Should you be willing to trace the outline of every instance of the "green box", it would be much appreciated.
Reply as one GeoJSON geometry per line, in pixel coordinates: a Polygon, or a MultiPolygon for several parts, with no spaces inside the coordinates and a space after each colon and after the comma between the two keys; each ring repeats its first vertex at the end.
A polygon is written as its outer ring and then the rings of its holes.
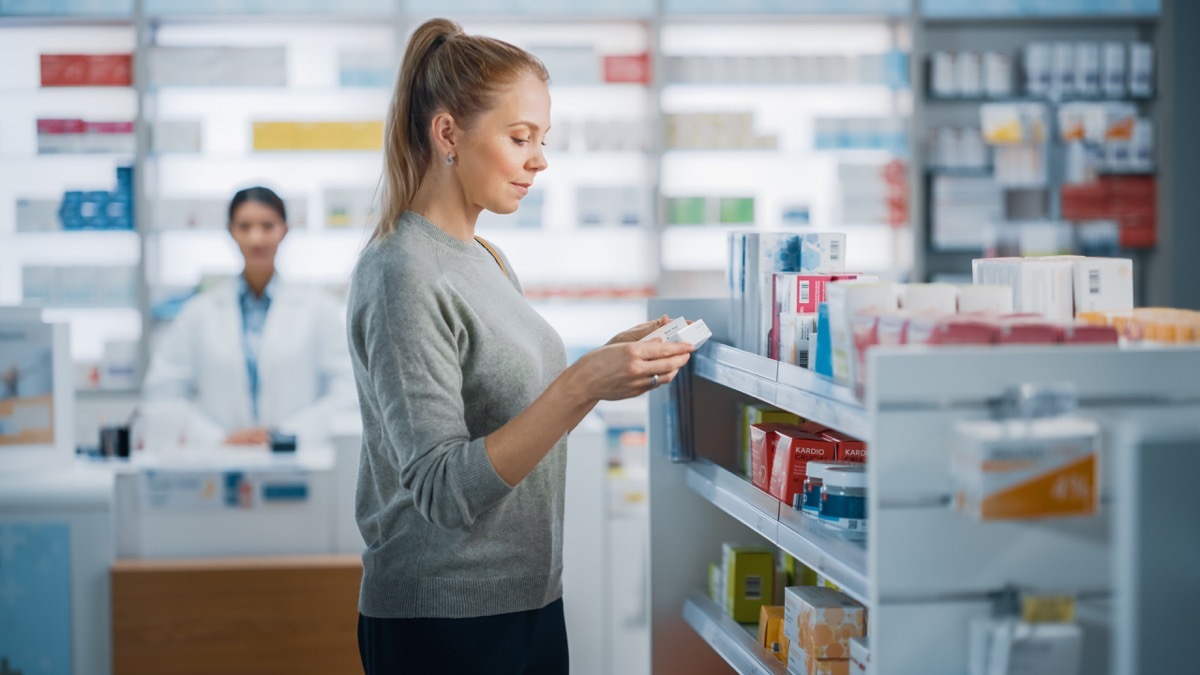
{"type": "Polygon", "coordinates": [[[667,199],[667,216],[668,224],[681,225],[703,225],[708,223],[707,200],[703,197],[673,197],[667,199]]]}
{"type": "Polygon", "coordinates": [[[754,197],[732,198],[727,197],[719,199],[719,222],[723,224],[752,224],[755,219],[755,201],[754,197]]]}
{"type": "Polygon", "coordinates": [[[757,623],[762,606],[772,604],[774,595],[775,560],[774,552],[769,549],[744,547],[728,544],[724,544],[723,566],[725,570],[727,611],[734,620],[740,623],[757,623]]]}

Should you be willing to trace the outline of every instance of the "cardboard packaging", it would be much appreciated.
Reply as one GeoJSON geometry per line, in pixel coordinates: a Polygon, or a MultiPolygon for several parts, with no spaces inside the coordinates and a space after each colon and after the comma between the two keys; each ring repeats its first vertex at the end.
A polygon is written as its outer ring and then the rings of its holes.
{"type": "Polygon", "coordinates": [[[750,431],[752,424],[775,423],[799,424],[804,421],[794,413],[787,412],[766,404],[748,404],[742,410],[742,426],[739,437],[741,446],[740,459],[741,463],[739,468],[746,477],[750,479],[752,466],[751,455],[751,436],[750,431]]]}
{"type": "Polygon", "coordinates": [[[752,623],[758,620],[762,606],[770,603],[773,593],[774,571],[774,552],[768,549],[754,548],[725,544],[723,548],[723,567],[725,571],[725,593],[727,601],[726,608],[732,619],[740,623],[752,623]]]}
{"type": "Polygon", "coordinates": [[[785,590],[785,634],[789,634],[789,666],[796,651],[803,651],[805,656],[817,660],[848,660],[850,656],[850,638],[866,636],[866,609],[839,591],[823,587],[792,587],[785,590]]]}
{"type": "Polygon", "coordinates": [[[784,607],[780,605],[765,605],[761,608],[759,620],[759,634],[760,643],[766,650],[772,652],[781,661],[786,663],[788,646],[783,633],[784,607]]]}
{"type": "Polygon", "coordinates": [[[779,319],[779,335],[780,339],[777,357],[782,362],[805,368],[810,368],[809,358],[810,346],[817,329],[817,314],[780,314],[779,319]]]}
{"type": "Polygon", "coordinates": [[[957,313],[961,314],[982,313],[1003,315],[1013,313],[1013,293],[1010,287],[1002,285],[982,285],[977,284],[959,286],[957,313]]]}
{"type": "Polygon", "coordinates": [[[845,272],[845,257],[846,235],[842,233],[806,233],[798,236],[798,255],[796,269],[801,272],[812,274],[820,273],[827,274],[845,272]]]}
{"type": "Polygon", "coordinates": [[[836,449],[836,460],[846,462],[867,463],[867,446],[865,442],[836,430],[828,429],[819,434],[824,438],[835,443],[836,449]]]}
{"type": "Polygon", "coordinates": [[[253,122],[253,147],[255,151],[297,150],[382,150],[384,126],[382,121],[269,122],[270,121],[253,122]]]}
{"type": "Polygon", "coordinates": [[[850,659],[816,659],[804,649],[794,647],[789,650],[788,671],[789,675],[850,675],[850,659]]]}
{"type": "Polygon", "coordinates": [[[992,421],[965,421],[957,425],[951,457],[951,481],[955,508],[980,520],[1012,520],[1094,515],[1097,511],[1099,490],[1097,448],[1099,429],[1094,421],[1074,417],[1052,417],[1030,420],[992,421]]]}
{"type": "Polygon", "coordinates": [[[994,337],[994,344],[1054,344],[1062,342],[1063,330],[1061,324],[1054,323],[1037,316],[1016,315],[1018,316],[1003,317],[996,319],[997,332],[994,337]]]}
{"type": "Polygon", "coordinates": [[[917,313],[931,313],[952,314],[957,311],[958,299],[958,288],[951,284],[941,283],[925,283],[923,284],[908,284],[900,287],[900,308],[907,311],[917,313]]]}
{"type": "Polygon", "coordinates": [[[795,232],[731,232],[730,237],[730,261],[727,282],[730,290],[732,333],[735,347],[763,355],[767,354],[768,330],[772,323],[771,285],[774,273],[796,271],[798,239],[795,232]]]}
{"type": "Polygon", "coordinates": [[[780,432],[785,431],[795,431],[799,428],[793,424],[783,423],[761,423],[751,425],[749,430],[751,447],[750,454],[750,478],[753,485],[764,491],[769,491],[771,482],[771,472],[776,451],[780,432]]]}
{"type": "Polygon", "coordinates": [[[850,384],[855,381],[856,363],[852,326],[852,317],[857,314],[871,312],[877,313],[897,309],[897,299],[894,285],[890,283],[875,283],[859,280],[849,281],[840,281],[830,284],[827,291],[829,309],[832,368],[834,379],[841,384],[850,384]]]}
{"type": "Polygon", "coordinates": [[[808,461],[828,461],[836,459],[836,443],[823,437],[796,429],[789,430],[781,429],[778,433],[775,453],[771,467],[769,492],[787,506],[794,507],[802,503],[808,461]],[[796,502],[799,495],[801,502],[796,502]]]}
{"type": "Polygon", "coordinates": [[[1074,271],[1073,285],[1074,289],[1074,313],[1097,311],[1119,311],[1132,310],[1134,305],[1133,276],[1133,260],[1127,259],[1086,257],[1072,260],[1074,271]]]}
{"type": "Polygon", "coordinates": [[[1074,268],[1072,260],[1061,257],[1048,258],[1005,258],[977,259],[972,262],[974,284],[1009,286],[1012,290],[1014,311],[1020,313],[1035,313],[1052,320],[1069,321],[1074,317],[1074,268]]]}
{"type": "Polygon", "coordinates": [[[984,319],[965,316],[953,316],[951,317],[914,317],[909,321],[906,336],[906,344],[945,345],[980,345],[993,343],[997,332],[996,326],[991,322],[984,319]]]}

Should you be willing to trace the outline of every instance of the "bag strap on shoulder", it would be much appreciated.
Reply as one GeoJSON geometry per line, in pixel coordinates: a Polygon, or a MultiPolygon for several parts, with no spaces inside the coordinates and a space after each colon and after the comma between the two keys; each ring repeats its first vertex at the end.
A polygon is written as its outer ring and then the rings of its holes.
{"type": "Polygon", "coordinates": [[[475,235],[475,238],[490,254],[494,259],[505,275],[507,276],[507,271],[505,266],[496,250],[491,244],[481,237],[475,235]]]}

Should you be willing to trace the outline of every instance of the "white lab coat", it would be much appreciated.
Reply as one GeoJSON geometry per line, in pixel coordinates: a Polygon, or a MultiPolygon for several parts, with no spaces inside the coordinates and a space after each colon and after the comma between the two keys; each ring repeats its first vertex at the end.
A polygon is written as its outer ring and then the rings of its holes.
{"type": "Polygon", "coordinates": [[[263,329],[259,360],[259,421],[254,421],[242,337],[242,318],[236,280],[203,293],[187,302],[157,346],[144,382],[142,398],[144,402],[174,401],[186,406],[188,418],[185,432],[188,445],[219,444],[231,431],[258,426],[309,437],[323,437],[331,414],[357,409],[356,393],[347,344],[344,311],[333,297],[316,289],[277,282],[263,329]]]}

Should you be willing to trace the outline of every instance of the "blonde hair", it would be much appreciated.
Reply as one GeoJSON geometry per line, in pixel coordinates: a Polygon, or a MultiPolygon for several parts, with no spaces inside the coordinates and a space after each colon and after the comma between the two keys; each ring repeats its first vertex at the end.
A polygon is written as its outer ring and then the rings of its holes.
{"type": "Polygon", "coordinates": [[[394,90],[385,127],[383,176],[381,180],[379,218],[370,240],[377,241],[393,232],[402,213],[409,208],[434,155],[429,125],[434,115],[443,110],[451,114],[458,125],[468,129],[477,117],[493,107],[498,93],[524,73],[530,73],[548,83],[549,77],[546,68],[538,58],[518,47],[496,39],[465,34],[456,22],[439,18],[429,20],[416,29],[407,45],[394,90]]]}

